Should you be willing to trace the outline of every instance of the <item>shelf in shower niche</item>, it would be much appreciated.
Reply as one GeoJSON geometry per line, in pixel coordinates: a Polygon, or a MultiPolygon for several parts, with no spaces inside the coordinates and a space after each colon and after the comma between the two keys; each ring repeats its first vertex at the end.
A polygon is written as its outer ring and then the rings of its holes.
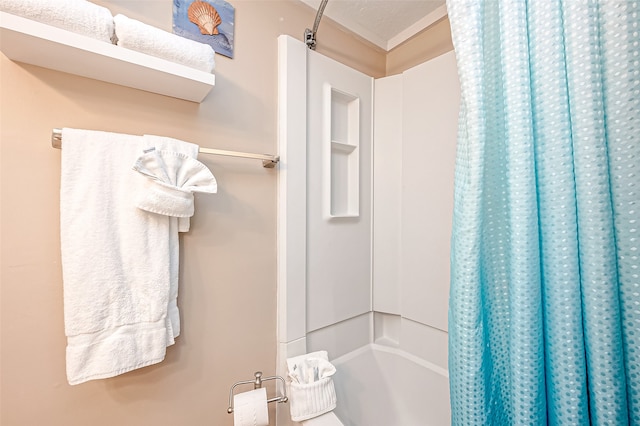
{"type": "Polygon", "coordinates": [[[357,146],[346,143],[331,141],[331,163],[330,167],[331,179],[330,183],[331,187],[329,213],[328,218],[355,218],[359,217],[359,205],[358,201],[359,191],[359,174],[357,146]]]}
{"type": "Polygon", "coordinates": [[[204,99],[215,84],[215,75],[166,60],[138,52],[42,23],[0,11],[0,50],[11,60],[133,88],[198,103],[204,99]]]}
{"type": "Polygon", "coordinates": [[[332,141],[331,144],[332,150],[343,153],[347,155],[351,154],[357,147],[357,146],[346,143],[334,141],[332,141]]]}
{"type": "Polygon", "coordinates": [[[360,178],[359,156],[360,132],[360,101],[358,96],[325,84],[323,93],[325,108],[324,125],[327,130],[324,137],[327,144],[328,159],[325,163],[324,202],[325,217],[329,220],[355,218],[359,218],[360,178]]]}

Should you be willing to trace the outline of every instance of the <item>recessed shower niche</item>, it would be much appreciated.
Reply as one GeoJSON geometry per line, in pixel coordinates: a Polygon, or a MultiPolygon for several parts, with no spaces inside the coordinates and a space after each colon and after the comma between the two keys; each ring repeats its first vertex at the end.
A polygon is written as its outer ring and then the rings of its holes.
{"type": "Polygon", "coordinates": [[[324,131],[325,137],[324,143],[329,154],[325,156],[325,172],[324,193],[325,217],[330,218],[359,217],[359,160],[360,126],[360,101],[358,97],[337,89],[327,84],[324,86],[325,115],[324,131]]]}

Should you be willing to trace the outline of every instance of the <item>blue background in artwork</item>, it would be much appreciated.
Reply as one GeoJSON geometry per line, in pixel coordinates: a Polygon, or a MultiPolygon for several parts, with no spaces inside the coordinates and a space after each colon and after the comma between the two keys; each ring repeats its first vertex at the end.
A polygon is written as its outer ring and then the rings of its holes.
{"type": "Polygon", "coordinates": [[[201,33],[197,25],[191,22],[188,17],[188,8],[194,0],[173,0],[173,32],[178,35],[186,38],[210,45],[214,50],[217,53],[233,58],[234,27],[235,11],[234,7],[230,4],[222,0],[201,0],[212,5],[216,9],[223,22],[217,27],[220,35],[205,35],[201,33]]]}

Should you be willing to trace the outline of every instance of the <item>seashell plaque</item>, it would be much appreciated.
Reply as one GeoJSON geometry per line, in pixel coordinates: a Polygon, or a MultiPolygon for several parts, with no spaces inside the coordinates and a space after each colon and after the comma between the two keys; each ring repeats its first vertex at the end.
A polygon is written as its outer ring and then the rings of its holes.
{"type": "Polygon", "coordinates": [[[225,0],[173,0],[173,32],[177,35],[210,45],[216,53],[233,58],[233,51],[235,8],[225,0]]]}
{"type": "Polygon", "coordinates": [[[221,19],[216,9],[208,3],[201,1],[194,1],[188,8],[188,17],[190,21],[198,26],[202,34],[211,35],[215,35],[219,34],[217,27],[222,23],[221,19]]]}

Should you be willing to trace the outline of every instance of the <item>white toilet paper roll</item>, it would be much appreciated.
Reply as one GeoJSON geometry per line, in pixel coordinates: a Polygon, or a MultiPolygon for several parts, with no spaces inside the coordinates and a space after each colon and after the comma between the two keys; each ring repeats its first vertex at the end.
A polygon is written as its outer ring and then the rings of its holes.
{"type": "Polygon", "coordinates": [[[269,421],[266,388],[260,388],[251,391],[240,393],[234,395],[234,426],[269,426],[269,421]]]}

